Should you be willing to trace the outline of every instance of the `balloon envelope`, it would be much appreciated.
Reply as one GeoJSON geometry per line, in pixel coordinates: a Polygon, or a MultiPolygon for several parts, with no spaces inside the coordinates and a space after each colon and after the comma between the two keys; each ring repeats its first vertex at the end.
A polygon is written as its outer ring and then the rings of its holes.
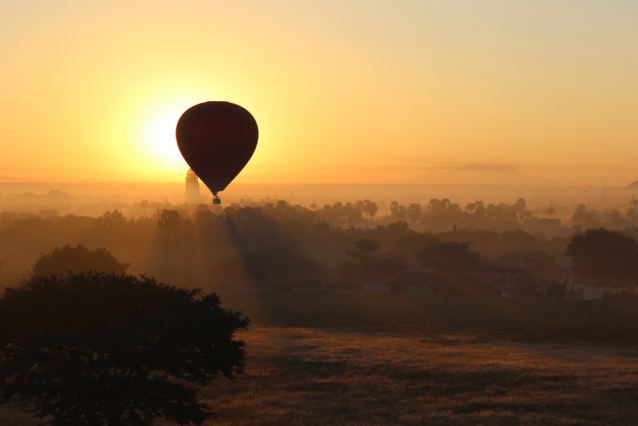
{"type": "Polygon", "coordinates": [[[257,146],[258,134],[258,129],[256,121],[248,111],[240,106],[227,102],[206,102],[193,106],[184,112],[177,123],[176,132],[177,143],[180,151],[185,160],[195,173],[211,191],[215,195],[226,188],[229,183],[237,176],[251,158],[257,146]]]}

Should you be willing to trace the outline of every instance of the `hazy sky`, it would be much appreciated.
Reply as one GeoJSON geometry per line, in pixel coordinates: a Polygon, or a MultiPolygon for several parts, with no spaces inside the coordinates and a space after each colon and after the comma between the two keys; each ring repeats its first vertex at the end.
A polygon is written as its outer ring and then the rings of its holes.
{"type": "Polygon", "coordinates": [[[427,172],[454,169],[470,163],[509,164],[530,175],[548,177],[561,183],[623,185],[638,179],[638,2],[634,0],[516,1],[237,1],[56,1],[2,0],[0,4],[0,181],[182,181],[187,168],[175,146],[174,127],[181,113],[193,104],[210,100],[228,100],[249,109],[259,124],[260,138],[255,156],[237,180],[243,182],[331,182],[393,183],[407,181],[427,172]]]}

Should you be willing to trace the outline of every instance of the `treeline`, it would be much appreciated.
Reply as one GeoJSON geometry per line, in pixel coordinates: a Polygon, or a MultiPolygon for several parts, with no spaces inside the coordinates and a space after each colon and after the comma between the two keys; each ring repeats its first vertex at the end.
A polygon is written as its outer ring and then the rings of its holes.
{"type": "MultiPolygon", "coordinates": [[[[311,286],[321,282],[337,285],[344,282],[344,262],[357,261],[352,256],[357,240],[369,240],[378,245],[372,252],[374,268],[383,269],[378,265],[393,265],[379,274],[385,276],[394,268],[423,268],[414,255],[426,246],[438,242],[453,242],[466,243],[484,259],[494,260],[533,250],[547,251],[567,265],[562,256],[569,241],[568,236],[548,237],[540,231],[530,232],[522,227],[520,222],[534,220],[526,212],[523,199],[510,206],[503,205],[494,207],[498,213],[487,215],[488,208],[478,203],[463,211],[448,200],[433,200],[420,214],[420,222],[453,223],[437,231],[418,232],[402,214],[417,216],[415,206],[393,206],[392,215],[383,221],[374,218],[372,203],[338,203],[321,208],[309,209],[282,200],[255,207],[235,205],[214,211],[215,206],[195,205],[148,207],[148,215],[137,218],[127,218],[118,210],[107,212],[96,218],[69,214],[61,217],[52,211],[44,211],[38,215],[0,213],[0,272],[3,286],[15,284],[42,253],[70,244],[83,244],[90,248],[106,248],[122,261],[132,263],[128,272],[149,274],[162,280],[207,288],[254,285],[264,281],[279,281],[311,286]],[[478,218],[495,223],[508,220],[519,226],[501,232],[493,227],[468,224],[469,218],[478,218]]],[[[637,237],[637,227],[627,227],[624,233],[637,237]]]]}

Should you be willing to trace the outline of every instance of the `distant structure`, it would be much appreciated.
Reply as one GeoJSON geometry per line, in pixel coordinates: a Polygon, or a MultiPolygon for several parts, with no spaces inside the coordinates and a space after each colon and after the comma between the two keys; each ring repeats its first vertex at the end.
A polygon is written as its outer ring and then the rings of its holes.
{"type": "Polygon", "coordinates": [[[185,188],[185,194],[186,202],[191,203],[200,203],[200,190],[199,179],[197,175],[190,169],[186,173],[185,188]]]}

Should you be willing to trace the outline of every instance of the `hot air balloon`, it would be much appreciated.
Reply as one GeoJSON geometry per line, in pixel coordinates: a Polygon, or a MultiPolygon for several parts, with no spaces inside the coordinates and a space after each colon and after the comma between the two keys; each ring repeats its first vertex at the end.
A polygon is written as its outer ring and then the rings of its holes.
{"type": "Polygon", "coordinates": [[[258,139],[258,129],[256,121],[248,111],[240,106],[229,102],[204,102],[191,107],[182,114],[176,126],[176,136],[178,147],[184,159],[194,172],[210,190],[214,194],[213,205],[222,203],[217,193],[224,190],[246,165],[252,156],[256,148],[258,139]]]}

